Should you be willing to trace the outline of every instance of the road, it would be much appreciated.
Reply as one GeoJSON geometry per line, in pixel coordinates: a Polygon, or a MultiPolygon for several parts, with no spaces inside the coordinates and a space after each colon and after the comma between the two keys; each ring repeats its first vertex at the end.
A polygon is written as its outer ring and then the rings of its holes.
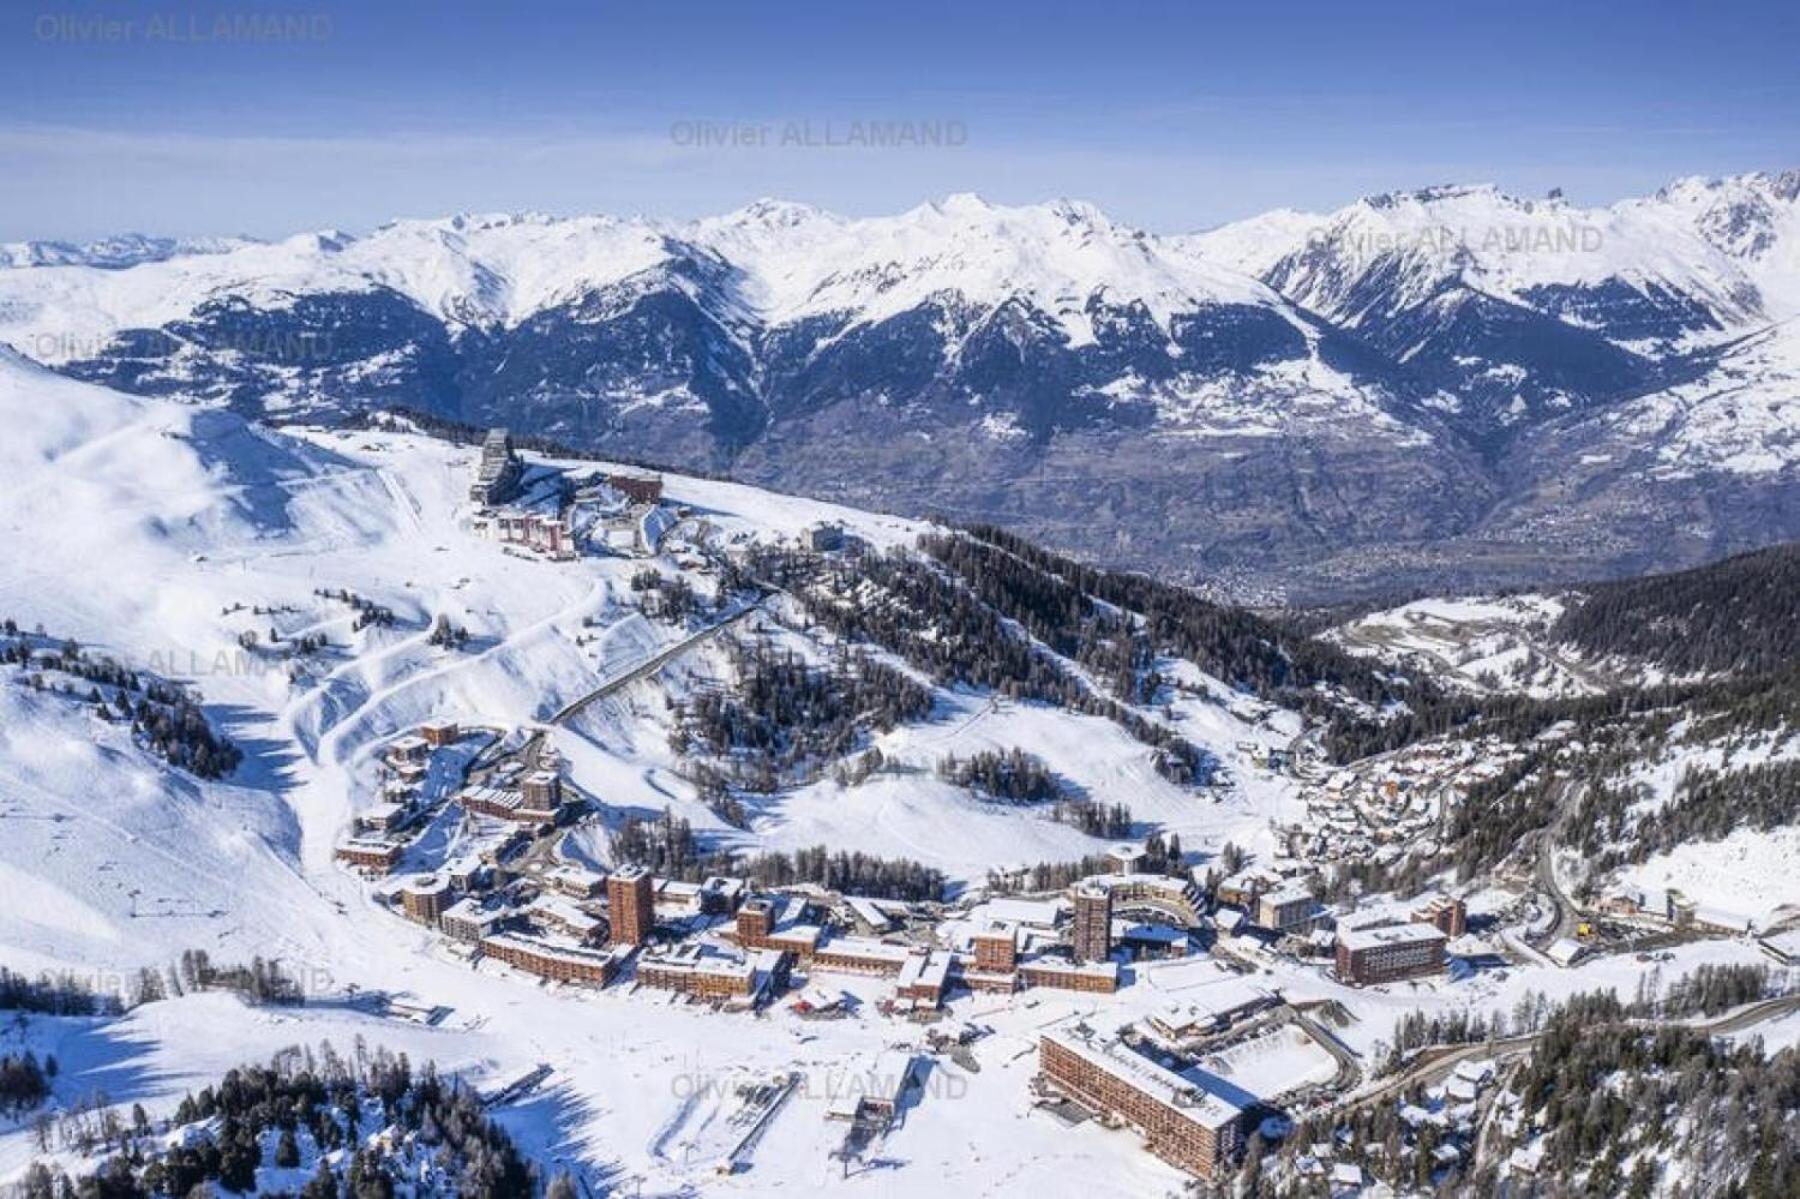
{"type": "Polygon", "coordinates": [[[748,604],[704,629],[661,651],[625,673],[610,679],[569,703],[548,718],[546,725],[557,726],[564,724],[588,706],[629,685],[653,674],[699,645],[714,638],[727,628],[761,608],[765,596],[748,604]]]}
{"type": "MultiPolygon", "coordinates": [[[[653,675],[674,660],[716,637],[760,608],[768,596],[764,595],[699,631],[669,646],[622,673],[609,678],[556,711],[514,751],[486,764],[490,768],[509,758],[518,758],[528,770],[537,766],[548,728],[562,725],[589,706],[636,682],[653,675]]],[[[514,863],[515,867],[531,864],[549,866],[557,864],[559,847],[562,836],[533,842],[522,859],[514,863]]]]}
{"type": "MultiPolygon", "coordinates": [[[[1343,1097],[1328,1110],[1346,1112],[1374,1103],[1390,1101],[1410,1089],[1441,1080],[1464,1061],[1487,1059],[1501,1061],[1522,1055],[1533,1047],[1541,1034],[1531,1033],[1497,1040],[1425,1050],[1412,1066],[1367,1093],[1343,1097]]],[[[1714,1020],[1692,1023],[1685,1021],[1633,1021],[1647,1028],[1670,1024],[1681,1024],[1708,1035],[1734,1034],[1761,1023],[1800,1011],[1800,993],[1757,1002],[1714,1020]]]]}
{"type": "Polygon", "coordinates": [[[1562,832],[1575,806],[1572,793],[1578,793],[1577,785],[1570,780],[1560,783],[1555,802],[1557,815],[1550,825],[1539,832],[1536,845],[1535,875],[1538,887],[1555,911],[1555,918],[1547,932],[1527,939],[1540,948],[1561,939],[1573,939],[1583,915],[1562,888],[1555,869],[1555,854],[1562,832]]]}
{"type": "Polygon", "coordinates": [[[711,625],[662,650],[621,674],[609,678],[556,711],[516,750],[483,764],[490,767],[509,757],[521,757],[528,767],[534,764],[547,728],[563,725],[590,705],[632,684],[656,673],[671,662],[717,636],[726,629],[761,608],[766,596],[748,604],[711,625]]]}

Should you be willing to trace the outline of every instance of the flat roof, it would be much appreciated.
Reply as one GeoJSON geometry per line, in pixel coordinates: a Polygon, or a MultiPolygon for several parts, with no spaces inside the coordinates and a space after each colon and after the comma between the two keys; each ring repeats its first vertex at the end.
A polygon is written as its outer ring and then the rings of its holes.
{"type": "Polygon", "coordinates": [[[466,896],[457,900],[445,909],[443,916],[447,918],[472,919],[486,921],[499,921],[509,914],[506,910],[487,908],[481,898],[476,896],[466,896]]]}
{"type": "Polygon", "coordinates": [[[1089,1064],[1131,1087],[1146,1094],[1201,1126],[1216,1131],[1242,1118],[1243,1109],[1235,1103],[1202,1087],[1198,1082],[1172,1071],[1126,1046],[1115,1037],[1100,1037],[1073,1026],[1045,1031],[1042,1038],[1073,1053],[1089,1064]]]}
{"type": "Polygon", "coordinates": [[[941,990],[946,984],[952,957],[947,951],[935,950],[928,953],[912,953],[903,965],[896,986],[903,988],[918,985],[929,986],[941,990]]]}
{"type": "Polygon", "coordinates": [[[983,906],[987,915],[1021,924],[1055,927],[1064,908],[1059,900],[1030,900],[1014,898],[996,898],[987,901],[983,906]]]}
{"type": "Polygon", "coordinates": [[[912,947],[892,944],[864,937],[838,937],[819,946],[819,951],[825,953],[835,953],[889,961],[903,961],[913,953],[912,947]]]}
{"type": "Polygon", "coordinates": [[[1354,951],[1401,945],[1447,941],[1445,935],[1432,924],[1420,922],[1407,922],[1398,924],[1342,930],[1339,935],[1339,943],[1354,951]]]}
{"type": "Polygon", "coordinates": [[[550,958],[587,964],[602,964],[613,961],[617,955],[610,949],[597,949],[525,936],[516,933],[501,931],[483,938],[482,944],[496,944],[514,947],[550,958]]]}
{"type": "Polygon", "coordinates": [[[1085,963],[1078,964],[1056,957],[1026,959],[1017,965],[1021,971],[1032,970],[1045,971],[1062,974],[1117,978],[1118,966],[1114,961],[1085,963]]]}
{"type": "Polygon", "coordinates": [[[1276,1002],[1279,998],[1267,989],[1235,975],[1192,987],[1183,992],[1182,999],[1157,1011],[1149,1017],[1152,1021],[1173,1029],[1220,1019],[1252,1006],[1276,1002]]]}

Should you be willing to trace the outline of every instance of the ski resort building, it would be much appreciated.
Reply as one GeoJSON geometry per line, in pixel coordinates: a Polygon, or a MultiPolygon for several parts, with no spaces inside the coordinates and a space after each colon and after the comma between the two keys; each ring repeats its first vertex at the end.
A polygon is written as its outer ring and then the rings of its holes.
{"type": "Polygon", "coordinates": [[[494,934],[508,918],[509,913],[503,910],[486,908],[478,898],[470,896],[457,901],[444,910],[438,921],[439,928],[448,936],[460,941],[476,943],[494,934]]]}
{"type": "Polygon", "coordinates": [[[493,506],[506,502],[516,494],[523,475],[523,464],[517,457],[512,440],[505,428],[493,428],[485,436],[470,491],[470,501],[486,506],[493,506]]]}
{"type": "Polygon", "coordinates": [[[605,474],[605,483],[632,501],[643,504],[660,504],[663,494],[663,478],[657,474],[616,471],[605,474]]]}
{"type": "Polygon", "coordinates": [[[408,880],[400,894],[403,909],[408,918],[429,926],[437,926],[453,897],[453,889],[448,878],[438,874],[427,874],[408,880]]]}
{"type": "Polygon", "coordinates": [[[1112,993],[1117,991],[1119,982],[1119,967],[1114,961],[1076,963],[1052,956],[1022,960],[1016,973],[1021,987],[1040,987],[1096,993],[1112,993]]]}
{"type": "Polygon", "coordinates": [[[913,1084],[915,1073],[915,1058],[904,1050],[887,1050],[879,1054],[865,1074],[851,1077],[840,1092],[831,1096],[827,1109],[827,1119],[885,1127],[897,1117],[907,1089],[913,1084]]]}
{"type": "Polygon", "coordinates": [[[1446,935],[1435,926],[1418,921],[1340,930],[1336,947],[1336,967],[1340,981],[1360,986],[1375,985],[1442,972],[1446,965],[1446,935]]]}
{"type": "Polygon", "coordinates": [[[1412,921],[1430,924],[1441,932],[1448,938],[1462,937],[1467,931],[1467,907],[1464,899],[1440,894],[1412,913],[1412,921]]]}
{"type": "Polygon", "coordinates": [[[1148,1150],[1166,1162],[1210,1182],[1226,1174],[1245,1143],[1245,1112],[1237,1104],[1139,1054],[1114,1037],[1103,1037],[1079,1025],[1050,1030],[1040,1037],[1040,1069],[1044,1080],[1054,1089],[1102,1115],[1126,1122],[1143,1136],[1148,1150]]]}
{"type": "Polygon", "coordinates": [[[573,865],[561,865],[546,871],[541,877],[553,889],[572,898],[585,900],[598,899],[605,894],[605,875],[573,865]]]}
{"type": "Polygon", "coordinates": [[[814,969],[876,976],[899,977],[913,951],[907,946],[861,937],[834,937],[829,941],[815,946],[809,959],[802,959],[814,969]]]}
{"type": "Polygon", "coordinates": [[[1103,889],[1109,893],[1114,911],[1129,910],[1154,912],[1184,927],[1199,927],[1203,920],[1204,896],[1199,886],[1191,879],[1144,873],[1094,875],[1084,880],[1081,886],[1103,889]]]}
{"type": "Polygon", "coordinates": [[[461,730],[455,722],[440,721],[421,724],[417,735],[433,748],[442,748],[453,744],[461,738],[461,730]]]}
{"type": "Polygon", "coordinates": [[[485,937],[478,943],[484,954],[526,972],[555,981],[604,986],[612,980],[619,968],[619,958],[614,952],[573,945],[564,945],[503,931],[485,937]]]}
{"type": "Polygon", "coordinates": [[[754,897],[743,902],[735,917],[735,937],[743,948],[775,948],[789,953],[806,965],[813,961],[824,931],[818,925],[805,922],[806,904],[798,896],[784,896],[778,901],[765,897],[754,897]]]}
{"type": "Polygon", "coordinates": [[[402,846],[397,842],[371,837],[351,837],[339,843],[335,852],[337,859],[367,871],[386,873],[390,871],[399,863],[402,853],[402,846]]]}
{"type": "Polygon", "coordinates": [[[1018,959],[1019,931],[1017,926],[1009,922],[997,920],[991,922],[971,937],[971,945],[974,971],[986,974],[1010,974],[1016,970],[1018,959]]]}
{"type": "Polygon", "coordinates": [[[585,944],[595,943],[601,940],[606,928],[605,922],[598,917],[584,910],[571,900],[561,895],[548,894],[541,896],[526,909],[526,915],[534,923],[585,944]]]}
{"type": "Polygon", "coordinates": [[[527,776],[519,788],[484,785],[467,788],[458,795],[458,802],[469,812],[512,822],[534,824],[556,824],[562,816],[562,789],[560,780],[552,771],[537,771],[527,776]]]}
{"type": "Polygon", "coordinates": [[[645,953],[638,958],[635,977],[644,985],[708,999],[747,1000],[786,982],[788,956],[778,950],[760,950],[749,958],[729,957],[715,953],[699,943],[690,943],[671,950],[645,953]]]}
{"type": "Polygon", "coordinates": [[[556,560],[572,560],[580,556],[578,541],[570,522],[564,518],[540,513],[508,510],[489,517],[477,518],[473,526],[476,533],[506,544],[523,548],[556,560]]]}
{"type": "Polygon", "coordinates": [[[606,880],[612,941],[616,944],[640,946],[648,941],[655,924],[654,899],[654,881],[648,870],[636,865],[619,866],[606,880]]]}
{"type": "Polygon", "coordinates": [[[1302,886],[1291,884],[1279,889],[1262,894],[1256,900],[1256,922],[1261,928],[1280,933],[1302,931],[1312,923],[1317,905],[1312,893],[1302,886]]]}
{"type": "Polygon", "coordinates": [[[896,995],[899,1000],[922,1009],[936,1009],[941,1007],[949,979],[954,956],[947,950],[915,950],[903,963],[896,982],[896,995]]]}
{"type": "Polygon", "coordinates": [[[1181,1001],[1153,1012],[1145,1021],[1145,1030],[1162,1043],[1176,1045],[1224,1031],[1246,1019],[1281,1005],[1280,995],[1235,975],[1226,975],[1216,982],[1194,987],[1184,992],[1181,1001]]]}
{"type": "Polygon", "coordinates": [[[392,802],[380,802],[357,813],[354,820],[358,833],[390,833],[402,828],[411,817],[411,809],[407,804],[392,802]]]}
{"type": "Polygon", "coordinates": [[[1112,894],[1106,887],[1085,882],[1076,887],[1071,894],[1074,912],[1071,942],[1074,957],[1079,962],[1105,962],[1111,954],[1112,894]]]}

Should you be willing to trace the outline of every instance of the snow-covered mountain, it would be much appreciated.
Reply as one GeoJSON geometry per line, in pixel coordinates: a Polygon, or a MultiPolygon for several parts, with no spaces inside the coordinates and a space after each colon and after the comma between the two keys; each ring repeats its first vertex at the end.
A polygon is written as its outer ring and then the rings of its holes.
{"type": "Polygon", "coordinates": [[[222,253],[254,243],[249,238],[174,238],[150,237],[139,234],[126,234],[80,244],[58,241],[33,241],[0,243],[0,267],[70,266],[75,265],[118,269],[180,256],[222,253]]]}
{"type": "Polygon", "coordinates": [[[1471,437],[1497,443],[1542,419],[1585,411],[1637,393],[1706,380],[1716,361],[1707,352],[1800,315],[1800,171],[1715,180],[1683,179],[1649,197],[1588,210],[1557,196],[1519,199],[1491,187],[1443,187],[1371,197],[1324,217],[1272,214],[1187,239],[1181,244],[1197,257],[1249,269],[1297,304],[1363,337],[1430,386],[1471,437]]]}
{"type": "Polygon", "coordinates": [[[549,436],[575,446],[699,465],[851,503],[1011,522],[1098,558],[1329,596],[1471,571],[1487,581],[1568,558],[1574,576],[1692,559],[1796,530],[1758,524],[1794,487],[1792,317],[1800,312],[1800,173],[1677,182],[1655,196],[1594,210],[1464,186],[1374,197],[1324,217],[1283,210],[1201,234],[1166,238],[1130,228],[1079,202],[1003,207],[961,194],[891,217],[851,219],[776,200],[694,222],[508,215],[396,221],[362,237],[338,232],[124,252],[11,252],[30,269],[0,269],[0,340],[61,372],[139,394],[223,402],[244,415],[331,418],[388,406],[549,436]],[[1584,476],[1587,514],[1549,539],[1515,530],[1538,523],[1571,446],[1584,476]],[[1695,522],[1691,488],[1715,477],[1723,491],[1754,493],[1695,522]],[[1360,550],[1380,567],[1346,564],[1360,550]]]}

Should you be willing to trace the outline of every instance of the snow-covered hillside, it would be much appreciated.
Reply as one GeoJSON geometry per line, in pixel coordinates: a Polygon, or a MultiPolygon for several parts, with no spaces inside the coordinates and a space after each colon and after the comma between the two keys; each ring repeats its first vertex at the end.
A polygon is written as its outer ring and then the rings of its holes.
{"type": "MultiPolygon", "coordinates": [[[[183,1090],[298,1041],[387,1044],[493,1087],[543,1061],[557,1063],[555,1085],[502,1116],[535,1154],[585,1163],[614,1162],[677,1186],[713,1186],[709,1162],[691,1163],[677,1147],[722,1117],[723,1087],[793,1068],[812,1080],[758,1154],[757,1185],[810,1186],[841,1135],[825,1108],[897,1034],[872,1014],[817,1027],[784,1016],[779,1030],[609,991],[598,996],[545,991],[490,963],[475,971],[372,902],[368,886],[332,860],[332,846],[376,793],[375,756],[393,735],[434,717],[505,730],[525,724],[691,638],[692,629],[648,616],[632,578],[649,569],[706,586],[702,548],[787,543],[826,520],[874,551],[912,544],[924,526],[728,483],[666,475],[667,504],[679,517],[657,556],[543,561],[473,535],[467,490],[476,451],[402,431],[265,431],[220,411],[119,395],[10,357],[0,362],[0,419],[8,423],[0,527],[8,558],[0,615],[194,689],[207,715],[246,755],[229,780],[205,782],[154,757],[126,724],[101,719],[84,690],[32,687],[24,669],[0,665],[0,872],[11,900],[0,914],[0,964],[25,973],[65,970],[110,991],[195,949],[224,964],[278,956],[319,1005],[263,1011],[216,994],[152,1002],[125,1017],[28,1020],[8,1035],[61,1060],[56,1102],[66,1107],[103,1093],[166,1116],[183,1090]],[[433,1029],[338,1004],[357,992],[402,994],[450,1013],[433,1029]],[[470,634],[460,649],[432,644],[429,632],[440,615],[470,634]],[[344,592],[394,618],[359,627],[344,592]]],[[[671,810],[718,844],[757,848],[832,847],[914,858],[978,882],[988,869],[1098,853],[1109,845],[1028,807],[983,802],[933,776],[940,757],[1029,745],[1088,803],[1121,803],[1195,847],[1259,843],[1293,786],[1254,763],[1247,746],[1287,746],[1300,724],[1284,712],[1232,712],[1225,685],[1166,663],[1183,688],[1158,717],[1205,747],[1234,778],[1207,792],[1162,778],[1151,748],[1105,717],[958,688],[938,689],[929,716],[874,740],[894,768],[857,788],[824,777],[756,804],[744,829],[724,825],[678,771],[669,746],[670,699],[732,682],[722,648],[696,639],[693,648],[548,733],[574,781],[616,819],[671,810]]],[[[1029,1066],[996,1043],[980,1074],[953,1066],[907,1123],[909,1170],[1009,1186],[1023,1176],[1058,1194],[1118,1183],[1155,1190],[1177,1177],[1121,1140],[1073,1148],[1057,1124],[1019,1121],[1029,1066]],[[1006,1153],[971,1161],[964,1142],[972,1130],[1006,1144],[1006,1153]]],[[[780,599],[739,629],[828,659],[827,635],[778,619],[780,599]]],[[[15,1177],[35,1153],[23,1127],[0,1130],[0,1176],[15,1177]]],[[[1008,1042],[1027,1047],[1045,1008],[1022,1009],[1008,1042]]],[[[595,834],[568,851],[604,859],[607,838],[595,834]]]]}
{"type": "MultiPolygon", "coordinates": [[[[103,775],[81,782],[95,767],[88,716],[55,697],[9,690],[8,744],[17,746],[21,820],[84,792],[107,796],[187,794],[201,811],[255,808],[254,831],[214,830],[228,844],[241,835],[298,878],[329,869],[330,848],[372,780],[377,742],[434,716],[505,729],[539,717],[686,636],[686,630],[646,616],[630,583],[642,560],[591,558],[568,564],[524,559],[470,532],[466,488],[474,452],[422,437],[387,432],[266,432],[219,411],[124,397],[13,359],[0,363],[0,403],[17,435],[0,449],[11,484],[0,498],[0,525],[13,566],[0,589],[0,616],[197,687],[209,712],[249,754],[231,786],[187,780],[104,736],[103,775]],[[395,613],[393,625],[355,629],[350,607],[318,593],[345,590],[395,613]],[[440,616],[471,635],[461,652],[431,645],[428,632],[440,616]],[[328,648],[290,660],[269,651],[316,635],[328,648]]],[[[931,718],[874,742],[893,761],[917,766],[848,791],[827,777],[759,806],[748,830],[729,829],[697,801],[668,750],[669,717],[662,699],[730,676],[722,650],[702,644],[663,675],[589,710],[559,744],[585,783],[621,812],[673,809],[728,845],[801,849],[821,842],[920,860],[977,882],[989,868],[1081,856],[1105,844],[1024,810],[978,802],[931,776],[939,757],[1034,745],[1072,786],[1098,803],[1128,802],[1135,814],[1202,844],[1245,833],[1285,792],[1247,767],[1226,804],[1205,803],[1154,773],[1151,750],[1105,719],[954,691],[940,692],[931,718]]],[[[873,547],[910,543],[922,526],[728,483],[669,477],[669,499],[693,514],[672,535],[661,568],[680,576],[694,537],[728,547],[786,538],[830,520],[873,547]]],[[[108,960],[107,939],[124,938],[139,864],[166,889],[157,860],[124,851],[135,830],[124,807],[108,817],[122,844],[83,838],[83,869],[64,869],[31,837],[10,838],[1,854],[19,886],[67,887],[71,877],[117,871],[117,904],[87,921],[99,942],[60,945],[70,964],[108,960]]],[[[1203,703],[1175,720],[1177,730],[1234,764],[1240,740],[1285,743],[1298,725],[1256,729],[1203,703]]],[[[206,888],[172,900],[239,926],[245,917],[206,888]]],[[[158,925],[168,936],[128,938],[143,959],[180,947],[193,929],[158,925]]],[[[832,652],[768,620],[766,632],[822,657],[832,652]]],[[[159,835],[213,840],[176,825],[159,835]]]]}
{"type": "MultiPolygon", "coordinates": [[[[631,981],[602,989],[547,985],[398,915],[332,851],[381,793],[379,758],[401,732],[444,718],[508,747],[539,732],[593,812],[570,839],[525,838],[568,863],[610,863],[615,831],[668,811],[713,850],[842,850],[913,860],[979,887],[992,869],[1071,861],[1117,846],[1033,802],[1006,802],[954,780],[943,763],[1021,749],[1038,761],[1072,806],[1126,806],[1133,836],[1175,834],[1201,871],[1234,855],[1282,862],[1334,772],[1313,761],[1319,724],[1252,692],[1287,685],[1319,714],[1395,709],[1406,680],[1362,670],[1249,614],[1214,608],[1144,577],[1086,577],[1114,598],[1071,589],[1081,568],[1029,546],[731,483],[665,472],[658,519],[563,561],[478,535],[469,487],[480,449],[423,435],[404,418],[345,428],[255,426],[226,409],[124,395],[0,356],[0,471],[1,613],[35,646],[72,639],[143,674],[185,684],[244,759],[226,779],[204,780],[156,755],[143,732],[38,661],[0,664],[0,876],[13,901],[0,910],[0,965],[29,972],[65,969],[110,991],[192,949],[222,964],[278,956],[311,1002],[264,1008],[193,990],[116,1016],[31,1016],[0,1029],[0,1050],[56,1054],[52,1102],[63,1111],[105,1096],[165,1118],[186,1091],[294,1045],[383,1046],[440,1064],[490,1092],[535,1078],[495,1114],[534,1156],[605,1186],[640,1177],[649,1190],[715,1194],[809,1192],[836,1185],[902,1194],[947,1181],[975,1192],[1163,1193],[1182,1176],[1093,1120],[1073,1127],[1032,1104],[1038,1037],[1046,1025],[1096,1013],[1135,1021],[1245,981],[1210,953],[1133,964],[1119,992],[958,996],[944,1027],[981,1026],[971,1046],[932,1056],[923,1026],[883,1011],[893,980],[820,971],[812,985],[850,996],[846,1015],[823,1019],[779,1005],[757,1014],[716,1010],[631,981]],[[731,813],[696,781],[703,754],[679,736],[700,698],[735,696],[754,653],[788,671],[847,672],[868,661],[926,691],[925,707],[882,728],[849,719],[849,739],[766,790],[740,787],[731,813]],[[896,1048],[925,1062],[903,1119],[847,1180],[838,1101],[896,1048]],[[787,1107],[724,1173],[717,1166],[741,1136],[742,1094],[793,1074],[787,1107]],[[800,550],[803,539],[836,526],[842,549],[800,550]],[[663,608],[678,583],[692,591],[690,611],[663,608]],[[1366,696],[1353,702],[1325,677],[1335,671],[1366,696]],[[929,668],[942,647],[956,652],[943,675],[929,668]]],[[[1530,995],[1634,987],[1643,967],[1621,952],[1565,970],[1524,951],[1518,966],[1396,987],[1350,988],[1310,961],[1242,944],[1259,984],[1345,1014],[1332,1033],[1349,1059],[1378,1060],[1399,1016],[1510,1013],[1530,995]]],[[[1235,1046],[1212,1066],[1249,1094],[1319,1086],[1352,1068],[1290,1027],[1235,1046]]],[[[528,456],[517,510],[549,511],[552,496],[613,493],[605,463],[528,456]]],[[[439,860],[475,841],[452,804],[406,852],[439,860]]],[[[1758,959],[1748,943],[1697,942],[1672,948],[1669,970],[1758,959]]],[[[18,1119],[0,1126],[0,1180],[15,1178],[40,1151],[18,1119]]],[[[1500,625],[1548,621],[1550,602],[1523,598],[1473,613],[1500,625]]],[[[1485,888],[1470,896],[1478,918],[1512,920],[1516,899],[1485,888]]],[[[1396,638],[1464,612],[1443,604],[1401,619],[1396,638]]],[[[1354,912],[1404,912],[1397,899],[1359,895],[1354,912]]],[[[96,1165],[65,1144],[51,1155],[76,1170],[96,1165]]],[[[1467,950],[1473,961],[1502,951],[1496,937],[1467,950]]],[[[753,760],[749,741],[716,756],[753,760]]]]}
{"type": "Polygon", "coordinates": [[[1594,694],[1620,682],[1616,673],[1582,662],[1578,653],[1551,640],[1550,627],[1565,608],[1561,596],[1527,595],[1418,600],[1393,609],[1366,614],[1329,631],[1325,636],[1354,654],[1371,656],[1438,680],[1447,686],[1487,694],[1515,692],[1543,697],[1594,694]]]}

